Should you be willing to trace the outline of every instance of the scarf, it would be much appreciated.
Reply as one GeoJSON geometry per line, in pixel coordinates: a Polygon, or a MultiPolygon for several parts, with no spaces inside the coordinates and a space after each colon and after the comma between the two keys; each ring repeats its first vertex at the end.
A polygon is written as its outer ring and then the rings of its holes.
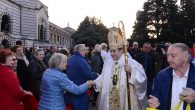
{"type": "Polygon", "coordinates": [[[18,55],[17,54],[17,58],[21,60],[24,60],[27,66],[29,65],[29,62],[24,54],[20,56],[18,55]]]}

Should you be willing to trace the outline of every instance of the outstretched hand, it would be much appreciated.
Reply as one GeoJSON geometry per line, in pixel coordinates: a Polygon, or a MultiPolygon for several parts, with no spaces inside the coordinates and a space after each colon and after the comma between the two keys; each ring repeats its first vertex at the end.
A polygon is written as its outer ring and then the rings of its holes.
{"type": "Polygon", "coordinates": [[[22,90],[24,91],[26,95],[32,95],[34,94],[30,91],[22,90]]]}
{"type": "Polygon", "coordinates": [[[90,89],[93,85],[94,83],[92,80],[88,80],[90,81],[87,81],[87,84],[90,89]]]}
{"type": "Polygon", "coordinates": [[[150,95],[149,94],[150,99],[148,100],[148,104],[150,108],[157,108],[160,104],[160,103],[157,97],[150,95]]]}

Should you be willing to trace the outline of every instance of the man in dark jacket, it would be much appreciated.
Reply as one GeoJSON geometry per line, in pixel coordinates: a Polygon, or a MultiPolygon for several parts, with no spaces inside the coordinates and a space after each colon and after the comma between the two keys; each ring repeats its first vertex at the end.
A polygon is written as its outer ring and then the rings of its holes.
{"type": "Polygon", "coordinates": [[[55,45],[51,45],[50,48],[49,54],[48,52],[44,58],[44,61],[48,67],[49,58],[50,59],[52,55],[52,54],[57,52],[57,46],[55,45]]]}
{"type": "Polygon", "coordinates": [[[139,49],[138,42],[133,42],[133,46],[130,50],[129,53],[132,57],[134,60],[135,56],[136,55],[142,51],[139,49]]]}
{"type": "MultiPolygon", "coordinates": [[[[97,78],[97,74],[92,72],[92,70],[88,63],[87,62],[84,57],[86,52],[86,49],[85,44],[79,44],[75,46],[75,53],[69,58],[67,68],[67,74],[68,78],[74,82],[78,86],[84,83],[89,80],[93,80],[97,78]]],[[[75,95],[68,93],[67,94],[65,97],[70,101],[69,103],[71,104],[74,110],[88,110],[88,95],[86,91],[84,94],[79,95],[75,95]]]]}
{"type": "Polygon", "coordinates": [[[178,104],[181,99],[183,99],[182,104],[181,102],[180,110],[184,110],[185,109],[187,104],[190,104],[191,108],[191,110],[195,110],[195,67],[193,64],[189,63],[190,54],[189,53],[189,49],[187,45],[182,43],[176,43],[171,45],[168,49],[167,54],[167,60],[170,66],[170,67],[167,68],[159,72],[156,78],[154,83],[154,87],[152,93],[152,95],[150,95],[150,99],[148,100],[149,106],[153,108],[157,108],[157,107],[161,110],[173,110],[176,105],[178,104]]]}
{"type": "Polygon", "coordinates": [[[134,59],[140,63],[140,65],[141,63],[143,67],[147,76],[147,95],[151,94],[153,82],[153,80],[155,76],[155,57],[153,53],[152,52],[152,48],[150,43],[146,42],[147,43],[144,43],[142,48],[142,52],[139,53],[135,55],[134,59]]]}
{"type": "MultiPolygon", "coordinates": [[[[91,59],[91,63],[92,71],[97,73],[100,74],[101,74],[103,66],[103,62],[104,63],[102,58],[101,55],[101,45],[100,44],[96,44],[94,49],[93,52],[91,59]]],[[[95,92],[93,89],[93,96],[92,105],[96,105],[96,102],[99,92],[95,92]]]]}
{"type": "Polygon", "coordinates": [[[93,71],[99,74],[101,74],[101,73],[103,66],[103,60],[101,56],[101,45],[100,44],[96,44],[94,49],[93,52],[91,59],[91,66],[93,71]]]}

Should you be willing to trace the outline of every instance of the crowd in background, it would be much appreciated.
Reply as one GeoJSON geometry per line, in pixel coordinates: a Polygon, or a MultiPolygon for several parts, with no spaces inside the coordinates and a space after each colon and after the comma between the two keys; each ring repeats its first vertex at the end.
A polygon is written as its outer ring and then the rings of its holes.
{"type": "MultiPolygon", "coordinates": [[[[53,44],[49,49],[39,47],[35,47],[27,48],[23,47],[21,42],[17,42],[15,46],[8,48],[3,49],[2,47],[0,50],[0,97],[6,101],[0,101],[0,108],[7,107],[2,110],[10,110],[9,107],[13,108],[14,107],[18,110],[23,110],[24,106],[21,104],[23,100],[26,95],[33,95],[39,104],[39,109],[42,110],[46,109],[49,110],[53,103],[62,104],[57,106],[65,107],[65,102],[70,104],[76,110],[84,110],[88,109],[88,104],[92,99],[92,104],[96,105],[98,93],[91,89],[89,96],[88,88],[90,88],[93,83],[89,81],[96,79],[100,75],[102,71],[103,65],[107,57],[110,57],[108,47],[105,43],[100,44],[96,44],[94,48],[88,48],[83,44],[79,44],[75,46],[71,54],[68,49],[64,48],[59,48],[53,44]],[[59,102],[51,101],[57,98],[59,102]],[[55,73],[53,74],[47,74],[49,73],[55,73]],[[44,92],[46,91],[52,91],[50,92],[44,92]],[[11,104],[13,107],[9,106],[11,104]]],[[[133,44],[129,46],[128,52],[130,57],[134,59],[142,65],[145,71],[147,78],[147,95],[149,96],[152,92],[153,84],[154,80],[157,75],[159,71],[169,66],[167,59],[167,50],[171,43],[166,43],[163,45],[159,45],[153,46],[153,44],[146,42],[140,47],[138,42],[133,42],[133,44]]],[[[191,57],[189,60],[195,65],[195,44],[191,51],[191,57]]]]}

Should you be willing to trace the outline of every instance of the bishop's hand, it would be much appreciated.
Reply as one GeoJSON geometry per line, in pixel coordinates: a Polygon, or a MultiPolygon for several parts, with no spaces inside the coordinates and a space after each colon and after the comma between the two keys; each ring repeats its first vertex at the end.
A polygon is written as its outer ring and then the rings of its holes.
{"type": "Polygon", "coordinates": [[[132,70],[131,66],[127,64],[125,64],[124,68],[126,73],[131,74],[132,70]]]}

